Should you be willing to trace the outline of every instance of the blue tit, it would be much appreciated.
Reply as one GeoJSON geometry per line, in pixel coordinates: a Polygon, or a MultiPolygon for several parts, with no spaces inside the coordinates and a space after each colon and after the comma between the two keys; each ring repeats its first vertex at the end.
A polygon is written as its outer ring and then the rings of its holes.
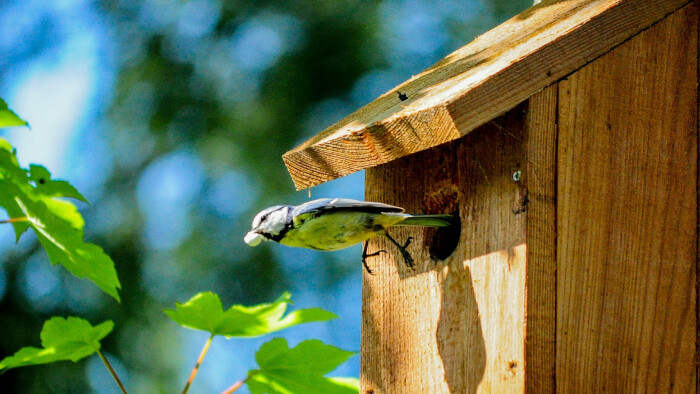
{"type": "MultiPolygon", "coordinates": [[[[406,249],[413,238],[409,237],[405,244],[401,245],[387,233],[387,228],[394,226],[410,226],[449,227],[454,221],[454,216],[445,214],[429,215],[415,215],[404,213],[404,208],[379,203],[337,198],[325,198],[311,201],[298,206],[280,205],[267,208],[256,215],[252,223],[252,229],[246,234],[244,241],[251,246],[256,246],[263,240],[275,241],[284,245],[327,251],[342,249],[378,236],[386,236],[400,251],[407,266],[413,269],[413,259],[406,249]]],[[[380,253],[367,254],[367,244],[365,244],[362,257],[363,264],[368,273],[372,273],[366,262],[366,258],[380,253]]]]}

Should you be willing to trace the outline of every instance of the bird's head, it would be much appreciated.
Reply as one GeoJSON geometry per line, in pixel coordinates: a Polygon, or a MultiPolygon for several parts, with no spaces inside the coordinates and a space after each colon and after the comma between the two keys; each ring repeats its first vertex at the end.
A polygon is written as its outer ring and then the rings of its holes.
{"type": "Polygon", "coordinates": [[[250,246],[256,246],[264,239],[276,241],[280,240],[288,228],[291,212],[290,206],[284,206],[280,205],[267,208],[257,214],[252,223],[252,228],[245,236],[244,241],[250,246]]]}

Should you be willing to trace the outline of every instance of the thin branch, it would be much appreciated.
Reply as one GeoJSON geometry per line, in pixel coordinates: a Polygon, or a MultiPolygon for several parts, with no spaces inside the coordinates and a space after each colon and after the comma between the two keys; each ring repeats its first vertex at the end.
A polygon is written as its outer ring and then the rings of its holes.
{"type": "Polygon", "coordinates": [[[24,222],[28,221],[28,217],[18,217],[14,218],[11,218],[3,220],[0,220],[0,224],[14,223],[19,222],[24,222]]]}
{"type": "Polygon", "coordinates": [[[250,377],[249,375],[249,377],[243,380],[240,380],[236,382],[231,386],[221,393],[222,394],[230,394],[234,392],[244,384],[245,384],[250,377]]]}
{"type": "Polygon", "coordinates": [[[98,349],[97,352],[102,361],[105,365],[123,393],[127,394],[127,391],[114,370],[109,362],[104,355],[101,350],[98,349]]]}
{"type": "Polygon", "coordinates": [[[212,341],[214,335],[212,334],[206,342],[198,358],[197,362],[192,371],[189,377],[185,387],[183,390],[182,394],[186,394],[188,392],[189,388],[193,381],[203,360],[207,353],[212,341]]]}

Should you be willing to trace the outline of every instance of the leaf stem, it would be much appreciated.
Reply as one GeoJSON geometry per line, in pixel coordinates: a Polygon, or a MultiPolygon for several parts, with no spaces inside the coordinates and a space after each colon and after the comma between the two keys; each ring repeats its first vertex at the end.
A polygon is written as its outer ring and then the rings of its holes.
{"type": "Polygon", "coordinates": [[[220,394],[230,394],[234,392],[238,389],[250,379],[254,373],[253,371],[246,379],[240,380],[236,382],[220,394]]]}
{"type": "Polygon", "coordinates": [[[191,372],[185,387],[183,390],[182,394],[186,394],[188,392],[189,388],[193,381],[205,356],[208,351],[212,341],[214,334],[212,334],[208,339],[205,344],[197,360],[196,364],[191,372]]]}
{"type": "Polygon", "coordinates": [[[224,391],[223,390],[222,394],[231,394],[243,385],[247,379],[245,380],[240,380],[236,382],[231,386],[224,391]]]}
{"type": "Polygon", "coordinates": [[[118,385],[121,390],[124,394],[127,394],[127,391],[114,370],[111,365],[107,359],[104,355],[102,351],[98,349],[97,352],[102,361],[105,365],[118,385]]]}
{"type": "Polygon", "coordinates": [[[14,223],[19,222],[24,222],[28,221],[28,217],[18,217],[14,218],[11,218],[3,220],[0,220],[0,224],[14,223]]]}

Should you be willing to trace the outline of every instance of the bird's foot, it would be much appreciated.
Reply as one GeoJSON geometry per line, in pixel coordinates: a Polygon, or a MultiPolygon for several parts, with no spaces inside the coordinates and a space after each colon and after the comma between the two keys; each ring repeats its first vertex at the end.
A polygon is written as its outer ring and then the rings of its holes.
{"type": "Polygon", "coordinates": [[[373,275],[374,275],[373,271],[370,269],[366,261],[366,258],[376,256],[382,253],[386,253],[386,251],[384,250],[380,250],[376,252],[368,254],[367,252],[368,242],[365,242],[362,255],[362,262],[364,267],[368,274],[373,275]]]}
{"type": "Polygon", "coordinates": [[[401,253],[405,263],[407,267],[412,268],[410,269],[415,270],[414,261],[412,257],[406,248],[409,246],[413,239],[413,237],[409,237],[403,245],[400,244],[387,234],[385,234],[390,241],[398,248],[401,253]]]}
{"type": "Polygon", "coordinates": [[[403,260],[407,267],[415,271],[416,269],[415,265],[413,263],[413,258],[410,253],[409,254],[407,250],[401,250],[401,256],[403,256],[403,260]]]}
{"type": "Polygon", "coordinates": [[[412,257],[409,252],[405,249],[410,243],[410,237],[409,240],[404,244],[403,248],[399,248],[406,265],[407,266],[413,270],[415,270],[414,261],[412,257]]]}

